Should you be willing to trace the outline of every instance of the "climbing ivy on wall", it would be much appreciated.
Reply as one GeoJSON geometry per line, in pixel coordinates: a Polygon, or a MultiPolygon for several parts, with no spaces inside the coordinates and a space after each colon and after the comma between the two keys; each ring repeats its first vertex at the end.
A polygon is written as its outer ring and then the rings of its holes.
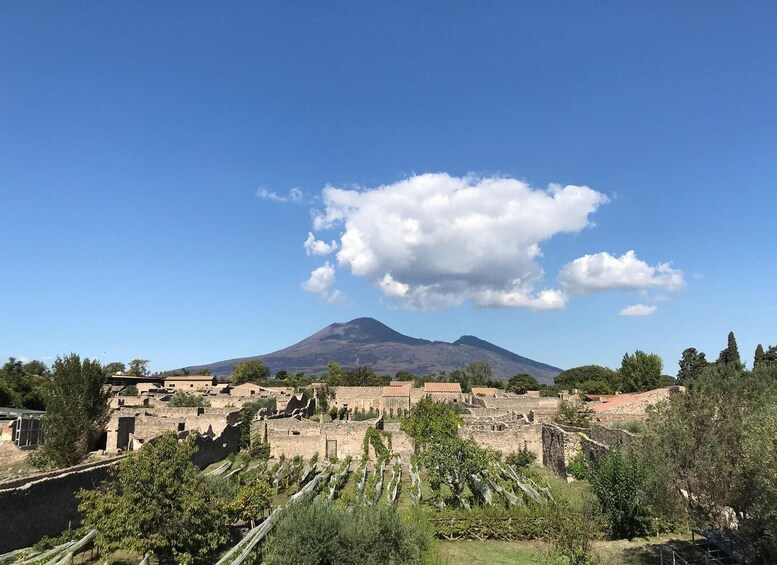
{"type": "Polygon", "coordinates": [[[378,462],[381,463],[389,459],[392,448],[391,437],[391,433],[384,430],[379,430],[371,426],[367,428],[363,442],[363,460],[369,459],[369,450],[370,446],[374,449],[378,462]],[[384,444],[383,440],[385,437],[387,445],[384,444]]]}

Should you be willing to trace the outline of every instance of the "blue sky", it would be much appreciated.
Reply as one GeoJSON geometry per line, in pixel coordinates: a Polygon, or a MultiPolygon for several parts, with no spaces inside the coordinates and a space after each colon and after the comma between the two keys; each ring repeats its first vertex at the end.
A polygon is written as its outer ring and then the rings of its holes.
{"type": "Polygon", "coordinates": [[[526,356],[563,367],[594,363],[617,367],[623,354],[638,348],[660,354],[673,375],[682,349],[693,345],[714,359],[732,329],[747,360],[758,342],[776,344],[774,212],[777,198],[777,4],[749,2],[621,3],[193,3],[4,2],[0,7],[0,257],[0,355],[48,359],[72,351],[110,361],[147,357],[158,370],[274,351],[334,322],[370,315],[409,335],[447,341],[470,333],[526,356]],[[338,244],[330,255],[305,254],[308,232],[318,241],[338,244]],[[335,282],[320,277],[302,289],[314,270],[329,265],[335,282]],[[397,225],[419,230],[416,241],[392,232],[397,225]],[[423,184],[447,205],[430,209],[423,184]],[[652,315],[618,315],[635,304],[652,315]],[[581,196],[580,206],[563,207],[561,198],[581,196]]]}

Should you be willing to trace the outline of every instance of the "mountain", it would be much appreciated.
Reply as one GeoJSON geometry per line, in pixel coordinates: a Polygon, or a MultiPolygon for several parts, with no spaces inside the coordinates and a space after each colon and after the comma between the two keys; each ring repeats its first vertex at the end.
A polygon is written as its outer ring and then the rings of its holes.
{"type": "Polygon", "coordinates": [[[414,338],[402,334],[371,318],[359,318],[349,322],[332,324],[294,345],[269,354],[221,361],[206,365],[187,368],[192,371],[207,367],[215,376],[228,376],[236,363],[252,359],[260,359],[273,371],[284,370],[317,374],[323,373],[331,360],[348,369],[366,365],[379,374],[393,374],[403,369],[418,375],[464,368],[473,361],[486,361],[491,364],[496,378],[505,379],[519,373],[527,373],[535,377],[540,383],[552,384],[555,376],[561,372],[559,368],[523,357],[474,336],[465,335],[452,343],[414,338]]]}

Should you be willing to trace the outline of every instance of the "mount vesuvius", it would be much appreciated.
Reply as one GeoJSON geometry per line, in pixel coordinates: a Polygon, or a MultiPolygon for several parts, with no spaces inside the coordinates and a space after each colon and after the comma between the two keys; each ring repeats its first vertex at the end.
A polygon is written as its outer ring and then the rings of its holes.
{"type": "Polygon", "coordinates": [[[417,375],[464,368],[473,361],[486,361],[490,363],[496,378],[505,379],[522,372],[532,375],[541,383],[552,384],[553,378],[561,372],[559,368],[524,357],[473,336],[464,335],[452,343],[414,338],[402,334],[371,318],[358,318],[349,322],[332,324],[303,340],[289,347],[269,354],[226,360],[190,368],[192,370],[207,368],[216,376],[228,376],[236,363],[252,359],[262,359],[265,365],[273,371],[283,370],[316,374],[325,372],[329,361],[335,361],[347,370],[360,366],[369,366],[378,374],[394,374],[398,371],[405,370],[417,375]]]}

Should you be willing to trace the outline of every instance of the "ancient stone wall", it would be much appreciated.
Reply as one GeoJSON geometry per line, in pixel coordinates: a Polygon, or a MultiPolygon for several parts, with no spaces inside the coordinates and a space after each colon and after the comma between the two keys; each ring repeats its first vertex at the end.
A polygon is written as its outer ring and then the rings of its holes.
{"type": "Polygon", "coordinates": [[[547,421],[556,413],[560,399],[555,397],[534,397],[522,395],[509,398],[481,398],[487,408],[504,410],[528,414],[530,411],[534,413],[536,420],[540,422],[547,421]]]}
{"type": "Polygon", "coordinates": [[[507,424],[502,430],[483,429],[483,426],[463,426],[460,430],[460,435],[465,438],[471,438],[482,447],[497,450],[505,456],[520,450],[525,446],[529,451],[537,455],[538,461],[542,460],[543,455],[542,426],[538,424],[507,424]]]}
{"type": "Polygon", "coordinates": [[[381,407],[382,391],[382,387],[351,387],[342,386],[338,387],[334,387],[335,397],[332,402],[338,409],[346,406],[350,409],[358,408],[361,411],[367,411],[371,410],[380,411],[381,407]]]}
{"type": "Polygon", "coordinates": [[[69,527],[77,527],[80,523],[76,493],[81,489],[93,489],[107,478],[109,469],[118,459],[110,461],[76,467],[69,470],[56,472],[3,484],[0,488],[0,506],[3,510],[2,536],[0,534],[0,553],[6,552],[33,545],[44,536],[56,536],[69,527]]]}
{"type": "Polygon", "coordinates": [[[192,459],[193,464],[202,470],[213,463],[224,459],[233,453],[238,453],[240,450],[240,441],[241,431],[239,425],[230,425],[225,428],[220,435],[214,437],[198,434],[195,439],[195,443],[197,450],[192,459]]]}
{"type": "Polygon", "coordinates": [[[568,431],[555,424],[547,423],[542,423],[542,462],[544,466],[551,469],[564,478],[567,478],[567,462],[572,459],[576,455],[580,445],[581,438],[581,434],[575,431],[568,431]]]}
{"type": "Polygon", "coordinates": [[[613,448],[617,448],[627,452],[637,435],[624,430],[607,427],[594,423],[588,431],[587,435],[593,440],[597,442],[613,448]]]}

